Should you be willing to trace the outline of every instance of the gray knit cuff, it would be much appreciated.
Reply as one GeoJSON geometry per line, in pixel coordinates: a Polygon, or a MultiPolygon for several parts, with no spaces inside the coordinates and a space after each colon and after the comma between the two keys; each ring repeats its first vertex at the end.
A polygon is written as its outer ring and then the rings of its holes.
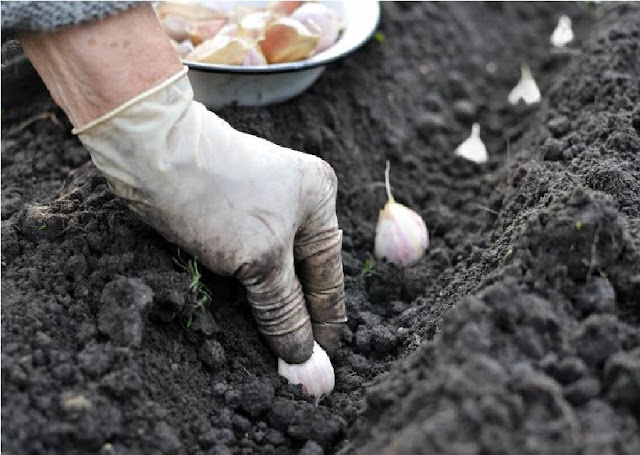
{"type": "Polygon", "coordinates": [[[143,2],[127,1],[57,1],[53,2],[31,1],[2,1],[0,5],[1,11],[1,25],[3,33],[3,42],[7,37],[5,33],[13,35],[18,31],[50,31],[64,27],[103,19],[118,12],[126,10],[143,2]]]}

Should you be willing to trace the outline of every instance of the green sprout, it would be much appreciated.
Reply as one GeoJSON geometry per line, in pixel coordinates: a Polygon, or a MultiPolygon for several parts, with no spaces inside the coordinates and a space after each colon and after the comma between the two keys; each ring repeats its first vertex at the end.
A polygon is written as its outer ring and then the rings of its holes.
{"type": "Polygon", "coordinates": [[[383,32],[379,31],[376,31],[373,36],[374,39],[378,42],[382,44],[383,43],[386,41],[386,37],[383,32]]]}
{"type": "Polygon", "coordinates": [[[583,224],[581,220],[577,220],[575,224],[575,227],[577,231],[581,231],[582,230],[583,224]]]}
{"type": "MultiPolygon", "coordinates": [[[[198,268],[198,263],[196,258],[189,259],[185,262],[182,258],[180,253],[180,249],[178,249],[178,259],[174,258],[174,262],[181,268],[187,272],[190,281],[188,286],[189,292],[193,294],[196,298],[195,308],[204,312],[206,303],[212,300],[211,292],[208,288],[202,281],[202,275],[198,268]]],[[[186,324],[187,328],[190,328],[192,324],[193,315],[190,313],[186,324]]]]}
{"type": "Polygon", "coordinates": [[[360,275],[361,277],[365,277],[370,276],[373,272],[374,262],[369,258],[367,258],[364,263],[363,268],[360,275]]]}
{"type": "Polygon", "coordinates": [[[47,229],[47,225],[45,224],[40,224],[42,225],[38,225],[36,228],[41,231],[47,229]]]}

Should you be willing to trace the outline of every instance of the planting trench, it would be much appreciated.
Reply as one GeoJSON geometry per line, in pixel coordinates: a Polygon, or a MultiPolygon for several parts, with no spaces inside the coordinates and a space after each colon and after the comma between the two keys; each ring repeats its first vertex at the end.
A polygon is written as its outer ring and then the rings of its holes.
{"type": "Polygon", "coordinates": [[[373,40],[344,61],[332,64],[309,92],[283,105],[251,109],[226,108],[218,113],[240,129],[326,159],[339,175],[338,216],[344,235],[343,255],[348,322],[343,348],[335,355],[336,390],[317,405],[276,374],[276,360],[258,336],[242,288],[233,280],[203,273],[214,300],[201,312],[188,290],[189,276],[176,263],[178,249],[145,226],[112,194],[76,139],[61,111],[34,85],[19,103],[3,104],[2,141],[2,447],[7,454],[251,454],[327,453],[566,454],[640,453],[640,6],[636,4],[436,3],[384,4],[380,28],[387,40],[373,40]],[[386,200],[381,183],[386,159],[391,161],[391,180],[396,199],[418,211],[429,225],[431,245],[424,259],[410,270],[379,262],[367,271],[378,212],[386,200]],[[511,107],[506,100],[523,60],[529,61],[544,96],[539,105],[511,107]],[[481,167],[452,155],[477,120],[491,159],[481,167]],[[573,18],[577,41],[567,50],[553,50],[547,40],[562,12],[573,18]],[[47,118],[25,123],[42,112],[53,112],[59,122],[47,118]]]}

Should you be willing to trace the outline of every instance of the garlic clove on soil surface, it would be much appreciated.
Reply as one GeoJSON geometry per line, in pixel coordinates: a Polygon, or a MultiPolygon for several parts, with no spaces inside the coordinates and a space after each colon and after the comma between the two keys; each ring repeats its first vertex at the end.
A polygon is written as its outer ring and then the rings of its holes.
{"type": "Polygon", "coordinates": [[[261,50],[269,63],[277,63],[297,61],[304,59],[312,55],[316,49],[321,35],[309,31],[307,27],[298,21],[289,17],[282,17],[268,26],[265,32],[264,38],[260,43],[261,50]]]}
{"type": "Polygon", "coordinates": [[[282,359],[278,358],[278,373],[285,378],[292,384],[301,384],[304,393],[317,398],[331,393],[335,385],[335,376],[333,367],[327,354],[315,340],[311,357],[306,362],[299,364],[290,364],[282,359]]]}
{"type": "Polygon", "coordinates": [[[379,259],[386,259],[390,262],[408,267],[412,266],[422,258],[429,244],[427,227],[423,219],[414,211],[395,201],[391,193],[389,179],[389,162],[387,162],[385,173],[385,183],[387,191],[388,201],[380,212],[376,228],[374,255],[379,259]]]}
{"type": "Polygon", "coordinates": [[[306,26],[311,31],[320,35],[320,40],[314,53],[318,53],[330,47],[334,44],[338,37],[340,29],[340,22],[337,13],[329,7],[319,3],[306,3],[294,11],[291,15],[292,18],[297,20],[306,26]]]}
{"type": "Polygon", "coordinates": [[[536,82],[533,77],[530,67],[526,64],[522,64],[521,69],[521,79],[508,95],[508,100],[510,104],[515,105],[521,100],[522,100],[528,105],[539,102],[541,98],[540,92],[536,82]]]}
{"type": "Polygon", "coordinates": [[[555,29],[550,38],[550,40],[554,47],[563,47],[567,44],[573,40],[574,36],[572,29],[572,23],[570,18],[565,15],[560,15],[558,23],[555,29]]]}
{"type": "Polygon", "coordinates": [[[469,137],[458,146],[454,151],[455,155],[460,156],[475,163],[480,164],[487,162],[488,158],[488,154],[485,146],[480,136],[480,126],[478,123],[474,123],[469,137]]]}

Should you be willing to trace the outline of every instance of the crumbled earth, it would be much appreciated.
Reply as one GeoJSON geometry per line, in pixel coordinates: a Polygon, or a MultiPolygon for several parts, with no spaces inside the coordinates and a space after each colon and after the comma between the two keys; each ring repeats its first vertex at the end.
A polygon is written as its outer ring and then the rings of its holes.
{"type": "Polygon", "coordinates": [[[2,445],[7,454],[395,454],[399,453],[486,454],[640,454],[640,4],[488,3],[384,3],[380,28],[386,40],[372,40],[355,54],[332,65],[307,93],[289,102],[266,108],[225,108],[218,113],[240,129],[323,158],[332,164],[339,178],[338,215],[344,234],[343,258],[349,321],[342,348],[334,357],[337,390],[317,404],[277,375],[275,358],[258,335],[241,285],[201,270],[213,300],[203,305],[189,288],[188,257],[141,222],[111,192],[70,130],[67,119],[38,86],[17,103],[3,105],[2,140],[2,445]],[[376,218],[386,199],[381,184],[386,159],[390,161],[394,198],[418,211],[429,225],[431,245],[424,259],[408,270],[371,259],[376,218]],[[544,97],[541,104],[509,106],[506,95],[518,80],[521,61],[529,62],[544,97]],[[485,166],[467,162],[451,153],[478,120],[491,159],[485,166]],[[548,38],[562,13],[572,16],[577,40],[565,49],[551,49],[548,38]]]}

